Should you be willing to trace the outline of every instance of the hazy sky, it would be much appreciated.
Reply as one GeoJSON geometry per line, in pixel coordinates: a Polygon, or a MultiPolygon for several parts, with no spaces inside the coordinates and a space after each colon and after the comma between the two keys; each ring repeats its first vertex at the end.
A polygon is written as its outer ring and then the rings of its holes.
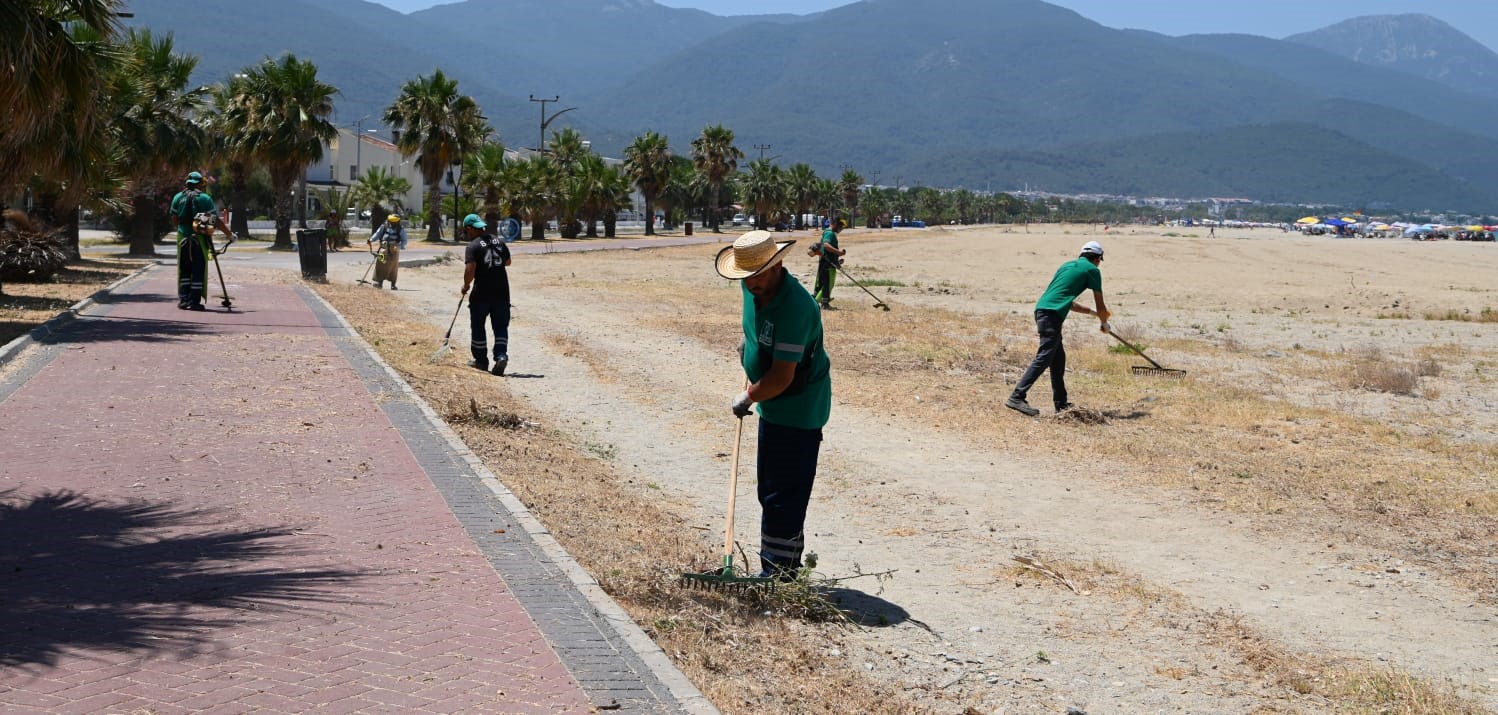
{"type": "MultiPolygon", "coordinates": [[[[1498,51],[1498,2],[1486,0],[1050,0],[1110,27],[1145,29],[1168,34],[1240,32],[1278,38],[1322,27],[1359,15],[1425,13],[1439,18],[1498,51]]],[[[849,4],[852,0],[655,0],[661,4],[674,7],[693,7],[721,15],[777,13],[806,14],[849,4]]],[[[435,0],[374,0],[406,13],[437,4],[435,0]]]]}

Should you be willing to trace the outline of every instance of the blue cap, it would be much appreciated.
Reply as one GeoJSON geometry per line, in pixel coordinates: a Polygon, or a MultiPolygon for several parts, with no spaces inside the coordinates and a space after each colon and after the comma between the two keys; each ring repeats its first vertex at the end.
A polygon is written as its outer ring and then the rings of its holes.
{"type": "Polygon", "coordinates": [[[197,171],[193,171],[187,175],[185,182],[186,184],[191,185],[199,184],[203,182],[203,175],[197,171]]]}
{"type": "Polygon", "coordinates": [[[463,226],[483,230],[487,228],[487,224],[476,214],[468,214],[463,220],[463,226]]]}

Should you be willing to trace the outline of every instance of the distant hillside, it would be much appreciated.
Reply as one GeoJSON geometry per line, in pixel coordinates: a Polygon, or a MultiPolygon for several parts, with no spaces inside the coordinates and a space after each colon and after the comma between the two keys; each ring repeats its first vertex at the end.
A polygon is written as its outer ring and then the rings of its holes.
{"type": "Polygon", "coordinates": [[[1362,63],[1386,67],[1439,82],[1460,90],[1498,99],[1498,53],[1436,18],[1420,14],[1358,17],[1317,30],[1288,37],[1289,41],[1320,48],[1362,63]]]}
{"type": "Polygon", "coordinates": [[[1439,205],[1434,192],[1462,205],[1498,196],[1498,178],[1488,163],[1498,152],[1498,100],[1480,99],[1428,80],[1351,61],[1295,43],[1242,36],[1179,38],[1111,29],[1041,0],[864,0],[813,16],[722,17],[661,6],[651,0],[466,0],[406,16],[365,0],[197,0],[188,12],[166,0],[131,0],[137,23],[176,33],[180,49],[202,56],[198,79],[213,83],[252,63],[287,50],[318,63],[323,79],[340,88],[337,122],[374,126],[405,80],[441,67],[476,97],[508,146],[534,146],[541,110],[527,96],[563,96],[549,111],[574,107],[549,128],[576,127],[603,153],[617,157],[628,142],[647,129],[662,131],[681,152],[705,125],[722,123],[734,130],[741,148],[763,143],[781,165],[805,160],[825,175],[849,165],[867,177],[982,187],[1001,176],[1109,193],[1167,184],[1193,196],[1216,180],[1240,195],[1279,196],[1289,187],[1316,192],[1318,201],[1337,196],[1381,197],[1410,188],[1408,204],[1439,205]],[[1348,165],[1363,168],[1360,180],[1386,177],[1388,190],[1356,184],[1341,194],[1305,181],[1306,164],[1282,160],[1285,146],[1338,177],[1348,165]],[[1246,135],[1268,143],[1263,163],[1209,148],[1246,135]],[[1225,165],[1255,168],[1229,180],[1209,171],[1225,165]],[[976,156],[1004,162],[985,169],[971,165],[976,156]],[[932,157],[954,158],[949,171],[932,157]],[[1135,176],[1143,165],[1160,177],[1135,176]]]}
{"type": "Polygon", "coordinates": [[[470,68],[489,66],[497,58],[522,58],[534,70],[526,73],[508,73],[494,79],[517,86],[519,95],[562,95],[606,89],[630,74],[686,47],[707,41],[744,26],[759,22],[799,23],[807,18],[793,15],[719,17],[699,10],[666,7],[649,0],[469,0],[431,7],[411,14],[412,19],[440,30],[441,53],[470,68]]]}
{"type": "Polygon", "coordinates": [[[1219,196],[1241,197],[1280,203],[1322,203],[1356,207],[1394,207],[1404,209],[1475,210],[1493,206],[1498,197],[1405,158],[1372,147],[1322,127],[1299,123],[1241,126],[1217,131],[1170,134],[1120,141],[1082,144],[1045,151],[988,150],[937,155],[912,165],[907,176],[920,181],[944,175],[970,188],[1029,188],[1060,193],[1108,193],[1144,196],[1208,197],[1219,196]]]}
{"type": "MultiPolygon", "coordinates": [[[[1250,35],[1228,34],[1192,35],[1174,38],[1147,33],[1156,38],[1193,51],[1214,54],[1246,66],[1264,70],[1303,86],[1306,96],[1353,100],[1362,105],[1389,103],[1418,117],[1498,140],[1498,100],[1478,97],[1435,81],[1413,76],[1390,68],[1359,63],[1312,46],[1250,35]]],[[[1338,102],[1325,102],[1322,106],[1329,113],[1340,113],[1338,102]]]]}
{"type": "MultiPolygon", "coordinates": [[[[598,102],[615,107],[616,121],[636,130],[649,127],[667,133],[680,149],[706,124],[725,120],[745,143],[768,143],[783,161],[807,161],[824,174],[847,162],[866,174],[920,176],[929,183],[942,181],[927,157],[981,151],[1003,154],[1172,133],[1211,132],[1248,124],[1315,126],[1355,141],[1360,156],[1374,152],[1482,185],[1484,194],[1498,195],[1498,178],[1474,159],[1498,150],[1498,141],[1399,110],[1404,98],[1373,91],[1357,102],[1309,85],[1313,67],[1301,66],[1306,75],[1295,79],[1217,52],[1194,49],[1166,38],[1106,28],[1067,10],[1035,0],[881,0],[842,7],[801,25],[745,28],[737,34],[756,34],[755,40],[729,38],[685,51],[639,74],[598,102]],[[693,90],[734,86],[734,92],[693,90]],[[628,99],[650,96],[648,104],[628,99]],[[872,37],[879,41],[839,40],[872,37]]],[[[1492,130],[1475,116],[1465,115],[1470,127],[1492,130]]],[[[1423,88],[1460,102],[1459,94],[1423,88]]],[[[1328,64],[1348,65],[1328,55],[1328,64]]]]}

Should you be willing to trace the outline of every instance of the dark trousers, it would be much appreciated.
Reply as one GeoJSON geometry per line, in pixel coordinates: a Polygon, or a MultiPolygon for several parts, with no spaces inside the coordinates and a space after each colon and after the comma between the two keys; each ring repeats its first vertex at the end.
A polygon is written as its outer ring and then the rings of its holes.
{"type": "Polygon", "coordinates": [[[471,352],[475,361],[486,364],[489,362],[487,354],[488,340],[486,328],[486,321],[492,326],[495,337],[493,355],[496,362],[502,359],[507,359],[508,327],[510,320],[510,306],[507,300],[502,302],[490,303],[470,302],[471,352]]]}
{"type": "Polygon", "coordinates": [[[1051,379],[1054,405],[1061,406],[1068,403],[1064,377],[1066,362],[1066,356],[1062,339],[1062,330],[1065,314],[1057,311],[1047,310],[1036,310],[1034,314],[1040,341],[1039,349],[1034,359],[1015,388],[1012,397],[1025,401],[1028,392],[1044,371],[1049,370],[1051,379]]]}
{"type": "Polygon", "coordinates": [[[766,572],[792,572],[800,567],[805,544],[803,528],[815,476],[822,433],[820,429],[810,430],[777,425],[761,419],[759,423],[757,467],[758,498],[762,508],[761,563],[766,572]]]}
{"type": "Polygon", "coordinates": [[[206,272],[208,258],[202,240],[196,236],[178,236],[178,255],[177,259],[179,291],[179,305],[190,305],[204,302],[205,296],[206,272]]]}

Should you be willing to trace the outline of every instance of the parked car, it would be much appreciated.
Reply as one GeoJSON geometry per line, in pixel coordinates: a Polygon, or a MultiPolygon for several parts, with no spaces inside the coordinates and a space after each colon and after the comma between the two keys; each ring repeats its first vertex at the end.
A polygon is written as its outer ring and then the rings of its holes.
{"type": "Polygon", "coordinates": [[[748,217],[742,213],[736,213],[731,220],[733,226],[739,226],[748,222],[748,217]]]}

